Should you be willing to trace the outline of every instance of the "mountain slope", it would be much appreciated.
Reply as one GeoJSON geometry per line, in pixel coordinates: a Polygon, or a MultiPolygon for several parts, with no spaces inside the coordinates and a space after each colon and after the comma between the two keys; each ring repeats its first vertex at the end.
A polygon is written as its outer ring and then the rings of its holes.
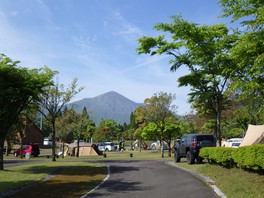
{"type": "Polygon", "coordinates": [[[114,120],[118,123],[122,124],[125,122],[128,124],[130,120],[130,114],[139,106],[144,105],[140,103],[136,103],[129,99],[116,92],[112,91],[100,95],[93,98],[85,98],[81,100],[74,102],[70,104],[77,112],[81,112],[84,107],[86,107],[88,111],[90,118],[95,121],[96,124],[98,125],[101,119],[112,119],[114,120]]]}

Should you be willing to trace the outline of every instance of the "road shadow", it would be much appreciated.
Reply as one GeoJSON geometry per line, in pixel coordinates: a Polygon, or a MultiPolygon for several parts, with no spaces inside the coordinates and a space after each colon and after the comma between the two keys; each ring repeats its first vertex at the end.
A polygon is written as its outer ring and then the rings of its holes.
{"type": "MultiPolygon", "coordinates": [[[[113,161],[109,160],[104,162],[105,164],[109,164],[110,166],[110,179],[105,182],[101,185],[100,186],[100,190],[96,190],[86,197],[107,197],[113,195],[120,194],[125,196],[125,194],[129,192],[142,191],[146,191],[151,190],[151,187],[149,186],[144,185],[144,183],[136,180],[137,181],[132,181],[127,178],[121,178],[127,174],[134,175],[132,174],[138,175],[134,173],[141,170],[145,168],[143,167],[137,167],[129,164],[141,163],[137,160],[117,161],[113,161]],[[121,176],[120,177],[116,175],[123,175],[121,176]]],[[[150,168],[152,167],[148,167],[148,169],[150,168]]]]}

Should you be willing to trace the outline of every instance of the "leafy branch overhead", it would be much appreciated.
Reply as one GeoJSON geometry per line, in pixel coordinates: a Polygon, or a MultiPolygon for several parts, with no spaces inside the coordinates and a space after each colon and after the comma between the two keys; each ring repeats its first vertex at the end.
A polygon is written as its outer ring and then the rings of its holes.
{"type": "Polygon", "coordinates": [[[18,66],[19,61],[14,61],[8,57],[2,54],[0,57],[0,107],[1,105],[0,112],[0,170],[4,170],[3,163],[3,154],[4,142],[7,136],[9,131],[14,124],[17,124],[19,118],[22,112],[28,109],[33,102],[40,101],[41,97],[40,96],[45,93],[45,88],[53,83],[51,80],[54,74],[51,70],[47,70],[46,67],[38,69],[29,69],[18,66]]]}
{"type": "Polygon", "coordinates": [[[229,56],[229,52],[237,39],[237,32],[231,32],[225,25],[221,24],[206,26],[208,25],[199,25],[185,20],[180,16],[174,16],[170,24],[161,23],[154,26],[155,29],[165,33],[165,35],[155,38],[147,37],[143,37],[138,40],[139,44],[137,50],[139,54],[144,53],[152,55],[158,54],[160,55],[165,54],[173,57],[170,62],[172,72],[177,72],[180,67],[184,66],[189,70],[189,74],[182,76],[178,79],[179,86],[190,86],[191,88],[190,96],[189,100],[198,111],[203,112],[209,112],[217,118],[219,123],[218,130],[214,132],[219,138],[221,137],[220,126],[220,120],[223,104],[225,99],[224,94],[228,88],[227,84],[234,73],[233,70],[235,66],[229,56]],[[199,108],[203,102],[205,108],[199,108]]]}

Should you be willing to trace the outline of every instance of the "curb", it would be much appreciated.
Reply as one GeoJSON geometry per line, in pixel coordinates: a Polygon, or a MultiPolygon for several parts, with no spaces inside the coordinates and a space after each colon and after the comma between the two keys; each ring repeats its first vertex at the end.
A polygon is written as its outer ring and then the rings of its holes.
{"type": "Polygon", "coordinates": [[[201,180],[213,189],[217,196],[221,198],[227,198],[215,184],[215,182],[211,179],[210,178],[203,175],[197,172],[193,171],[189,169],[184,168],[179,166],[175,163],[170,161],[171,162],[164,162],[167,164],[173,167],[175,167],[184,171],[191,174],[192,175],[201,180]]]}

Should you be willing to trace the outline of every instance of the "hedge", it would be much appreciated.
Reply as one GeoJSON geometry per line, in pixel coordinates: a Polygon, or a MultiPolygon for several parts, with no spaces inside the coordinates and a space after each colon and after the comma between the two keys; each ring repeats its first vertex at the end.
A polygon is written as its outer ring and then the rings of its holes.
{"type": "Polygon", "coordinates": [[[233,153],[233,158],[235,162],[243,167],[252,169],[256,170],[257,169],[263,169],[264,171],[264,144],[258,144],[256,145],[240,147],[236,150],[233,153]]]}
{"type": "Polygon", "coordinates": [[[200,157],[207,159],[209,162],[210,163],[218,164],[224,167],[231,167],[235,166],[234,160],[233,157],[233,152],[235,149],[236,148],[218,147],[204,147],[206,148],[202,148],[199,153],[200,157]]]}
{"type": "Polygon", "coordinates": [[[256,144],[258,145],[246,146],[237,148],[217,147],[206,147],[201,149],[199,155],[203,158],[207,159],[210,163],[214,163],[225,167],[229,167],[229,168],[238,166],[238,167],[250,169],[263,171],[264,169],[264,144],[256,144]]]}

